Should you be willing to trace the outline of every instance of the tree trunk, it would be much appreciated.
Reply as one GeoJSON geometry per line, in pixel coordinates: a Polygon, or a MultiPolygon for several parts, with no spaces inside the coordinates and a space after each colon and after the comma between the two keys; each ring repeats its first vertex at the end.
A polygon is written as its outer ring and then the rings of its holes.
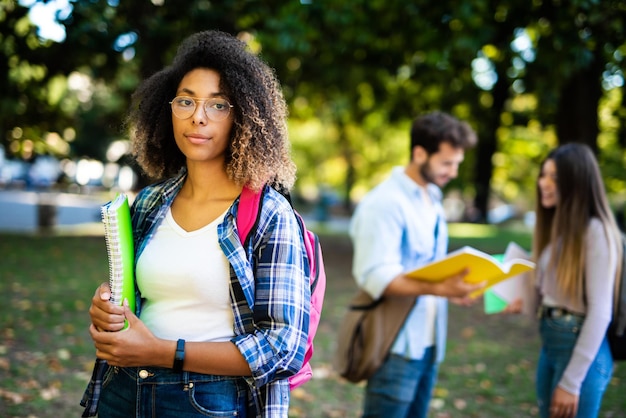
{"type": "Polygon", "coordinates": [[[474,203],[476,210],[476,217],[468,220],[474,222],[486,222],[489,208],[490,188],[490,182],[493,170],[492,158],[497,149],[497,130],[500,125],[500,117],[503,111],[508,95],[508,91],[509,87],[508,78],[505,73],[506,69],[502,69],[498,74],[498,80],[493,89],[493,104],[491,108],[481,120],[482,129],[479,129],[479,138],[477,146],[475,165],[476,179],[475,177],[476,194],[474,199],[474,203]]]}
{"type": "Polygon", "coordinates": [[[616,111],[616,115],[618,119],[619,123],[618,134],[618,142],[622,149],[626,149],[626,87],[621,88],[622,93],[621,107],[616,111]]]}
{"type": "Polygon", "coordinates": [[[559,104],[556,116],[556,132],[560,144],[571,142],[585,143],[591,147],[594,153],[598,152],[597,138],[599,133],[598,118],[598,109],[599,101],[602,95],[601,78],[603,68],[599,60],[595,60],[590,66],[575,73],[568,79],[560,93],[559,104]]]}
{"type": "Polygon", "coordinates": [[[356,173],[354,168],[353,153],[347,135],[345,127],[342,122],[338,122],[339,134],[339,146],[342,154],[346,162],[347,168],[343,200],[343,208],[346,213],[352,213],[351,191],[355,183],[356,173]]]}

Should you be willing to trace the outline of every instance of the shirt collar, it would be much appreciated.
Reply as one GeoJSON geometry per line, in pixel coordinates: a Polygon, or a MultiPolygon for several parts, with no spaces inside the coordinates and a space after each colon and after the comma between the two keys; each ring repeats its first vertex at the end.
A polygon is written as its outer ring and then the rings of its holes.
{"type": "Polygon", "coordinates": [[[434,202],[438,202],[442,200],[442,192],[440,188],[433,183],[427,183],[426,187],[422,187],[419,185],[405,173],[405,167],[399,166],[393,168],[392,172],[392,176],[399,186],[407,192],[416,195],[419,199],[424,199],[423,193],[426,191],[434,202]]]}

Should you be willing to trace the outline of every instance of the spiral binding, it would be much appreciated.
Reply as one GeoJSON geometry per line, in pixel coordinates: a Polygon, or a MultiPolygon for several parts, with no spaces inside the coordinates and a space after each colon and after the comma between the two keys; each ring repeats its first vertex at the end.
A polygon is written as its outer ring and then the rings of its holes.
{"type": "Polygon", "coordinates": [[[122,305],[123,276],[122,261],[122,254],[119,240],[117,239],[119,230],[117,217],[115,216],[116,212],[114,211],[109,212],[110,205],[104,205],[101,209],[102,219],[105,229],[104,233],[107,255],[109,262],[109,284],[111,292],[111,302],[117,305],[122,305]]]}

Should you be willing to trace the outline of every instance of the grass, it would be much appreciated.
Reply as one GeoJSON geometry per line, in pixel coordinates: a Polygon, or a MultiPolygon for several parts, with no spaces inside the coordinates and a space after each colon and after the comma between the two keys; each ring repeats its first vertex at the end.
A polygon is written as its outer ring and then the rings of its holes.
{"type": "MultiPolygon", "coordinates": [[[[41,237],[0,234],[0,398],[0,417],[32,417],[79,416],[81,409],[78,404],[91,370],[94,350],[87,331],[89,301],[97,285],[106,279],[106,259],[103,238],[96,236],[53,236],[41,237]]],[[[464,417],[532,417],[537,415],[534,392],[534,376],[539,343],[533,320],[520,317],[482,314],[482,305],[478,303],[468,309],[451,305],[447,354],[441,369],[433,401],[431,418],[464,417]]],[[[360,414],[363,387],[342,381],[332,370],[332,359],[337,329],[347,303],[355,288],[350,272],[351,244],[342,234],[323,234],[322,238],[328,281],[324,310],[315,343],[314,379],[293,392],[290,416],[295,418],[356,417],[360,414]]],[[[489,252],[502,252],[510,239],[528,247],[531,240],[527,232],[519,228],[502,229],[477,225],[450,225],[451,249],[468,244],[489,252]]],[[[604,400],[601,417],[626,417],[626,397],[624,393],[626,378],[626,364],[619,363],[604,400]]]]}
{"type": "Polygon", "coordinates": [[[89,369],[93,356],[93,345],[87,331],[89,320],[87,313],[90,297],[98,283],[105,279],[106,265],[105,248],[101,237],[37,237],[13,235],[0,235],[0,252],[2,259],[0,267],[0,361],[0,417],[49,417],[70,416],[78,414],[77,402],[89,376],[89,369]]]}

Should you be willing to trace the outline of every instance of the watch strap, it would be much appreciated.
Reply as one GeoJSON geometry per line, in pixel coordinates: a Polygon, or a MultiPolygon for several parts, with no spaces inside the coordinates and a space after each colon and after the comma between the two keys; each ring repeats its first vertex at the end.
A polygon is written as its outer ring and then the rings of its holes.
{"type": "Polygon", "coordinates": [[[173,371],[179,373],[183,371],[183,366],[185,354],[185,339],[178,339],[176,347],[175,355],[173,365],[173,371]]]}

